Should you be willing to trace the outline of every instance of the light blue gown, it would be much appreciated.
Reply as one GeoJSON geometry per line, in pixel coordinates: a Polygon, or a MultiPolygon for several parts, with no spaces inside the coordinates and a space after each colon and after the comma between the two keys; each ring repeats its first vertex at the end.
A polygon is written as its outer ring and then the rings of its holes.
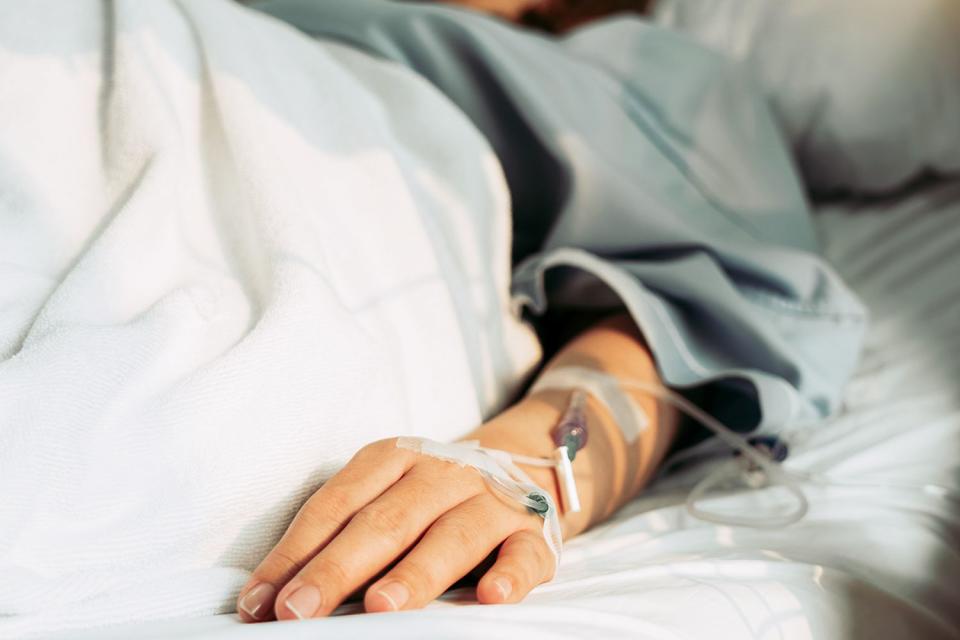
{"type": "Polygon", "coordinates": [[[503,165],[514,201],[514,297],[534,314],[557,311],[626,309],[641,328],[666,383],[679,388],[701,388],[707,409],[740,429],[776,434],[788,427],[814,422],[838,409],[841,388],[855,365],[868,318],[863,306],[818,254],[809,208],[788,151],[764,101],[741,68],[677,34],[628,18],[600,21],[562,38],[543,36],[464,9],[378,0],[268,0],[257,7],[318,38],[340,40],[408,67],[429,81],[458,105],[488,138],[503,165]]]}

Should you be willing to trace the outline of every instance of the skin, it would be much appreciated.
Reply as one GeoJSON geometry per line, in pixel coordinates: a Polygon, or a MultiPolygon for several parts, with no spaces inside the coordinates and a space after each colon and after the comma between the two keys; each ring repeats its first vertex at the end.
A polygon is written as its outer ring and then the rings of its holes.
{"type": "MultiPolygon", "coordinates": [[[[495,494],[475,470],[396,447],[395,438],[364,446],[347,465],[305,503],[278,544],[260,564],[240,594],[237,609],[245,622],[325,617],[352,594],[362,592],[366,612],[381,612],[422,608],[493,555],[493,564],[482,573],[476,588],[477,601],[484,604],[515,603],[555,574],[554,559],[543,537],[543,519],[495,494]]],[[[635,442],[628,444],[604,406],[590,397],[587,408],[588,446],[577,455],[573,465],[582,504],[582,512],[562,515],[561,524],[565,540],[610,516],[646,484],[669,448],[677,432],[677,418],[672,410],[639,393],[630,393],[652,421],[635,442]]],[[[588,329],[569,342],[546,367],[586,366],[620,377],[659,383],[650,353],[630,319],[615,316],[588,329]]],[[[554,447],[549,434],[569,401],[570,392],[553,390],[529,395],[467,436],[485,446],[535,456],[549,456],[554,447]]],[[[558,496],[553,470],[528,466],[524,468],[538,485],[558,496]]]]}
{"type": "Polygon", "coordinates": [[[493,14],[510,21],[552,33],[560,34],[590,21],[614,14],[625,13],[644,13],[650,6],[653,0],[442,0],[451,4],[457,4],[479,11],[493,14]]]}

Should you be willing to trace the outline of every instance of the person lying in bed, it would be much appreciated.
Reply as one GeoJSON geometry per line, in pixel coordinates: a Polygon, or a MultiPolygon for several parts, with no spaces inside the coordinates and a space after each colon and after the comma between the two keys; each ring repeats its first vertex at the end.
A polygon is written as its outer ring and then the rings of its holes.
{"type": "MultiPolygon", "coordinates": [[[[475,469],[403,449],[392,439],[369,444],[307,501],[280,542],[256,570],[237,607],[245,621],[326,616],[354,592],[391,566],[366,589],[363,605],[368,613],[418,608],[428,604],[498,549],[496,560],[479,581],[476,598],[482,603],[514,603],[555,574],[555,560],[543,533],[543,517],[505,499],[484,481],[475,469]]],[[[636,440],[628,444],[606,406],[591,398],[586,407],[590,443],[574,461],[581,504],[580,512],[562,514],[562,535],[566,539],[609,517],[646,484],[673,441],[678,426],[674,411],[637,395],[653,424],[636,440]]],[[[563,390],[543,390],[529,395],[469,435],[484,446],[548,459],[556,447],[551,436],[571,393],[563,390]]],[[[599,323],[574,339],[552,359],[548,369],[586,362],[610,374],[658,383],[650,353],[631,320],[619,316],[599,323]]],[[[526,469],[535,482],[560,500],[553,470],[534,467],[526,469]]]]}
{"type": "MultiPolygon", "coordinates": [[[[702,96],[687,95],[663,119],[685,118],[683,103],[704,127],[704,140],[653,139],[642,105],[652,80],[634,68],[646,38],[676,37],[646,33],[638,21],[599,23],[563,41],[507,25],[469,11],[426,4],[404,5],[368,0],[345,3],[278,0],[258,7],[316,37],[339,40],[412,68],[448,95],[487,137],[503,165],[514,203],[514,297],[536,314],[551,308],[537,326],[544,338],[558,343],[540,377],[574,367],[658,386],[697,387],[704,406],[739,429],[775,432],[786,423],[828,414],[856,355],[863,313],[856,300],[817,257],[802,192],[762,104],[713,122],[701,104],[722,104],[726,92],[749,92],[736,72],[700,51],[677,63],[702,78],[702,96]],[[708,195],[718,183],[736,184],[737,201],[720,201],[708,195]],[[664,206],[666,192],[682,194],[688,204],[664,206]],[[669,173],[657,169],[663,156],[671,158],[669,173]],[[584,316],[593,319],[585,329],[575,329],[584,316]]],[[[305,503],[280,541],[256,569],[236,602],[243,621],[325,617],[359,589],[368,613],[422,608],[495,553],[475,588],[479,603],[516,603],[558,570],[542,514],[503,498],[476,469],[400,446],[395,438],[369,444],[305,503]]],[[[640,391],[618,391],[646,414],[650,424],[632,439],[606,403],[585,382],[588,443],[572,462],[582,508],[560,513],[562,536],[567,539],[606,519],[647,485],[681,430],[676,412],[640,391]]],[[[534,384],[534,390],[469,435],[484,447],[548,459],[558,448],[552,433],[576,390],[534,384]]],[[[473,0],[464,3],[546,31],[561,31],[623,5],[619,3],[541,3],[473,0]]],[[[552,469],[521,465],[533,481],[561,505],[557,476],[552,469]]]]}

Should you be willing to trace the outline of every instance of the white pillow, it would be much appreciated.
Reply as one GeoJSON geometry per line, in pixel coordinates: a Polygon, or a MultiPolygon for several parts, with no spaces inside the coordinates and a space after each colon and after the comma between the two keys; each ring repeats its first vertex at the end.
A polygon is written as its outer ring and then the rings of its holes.
{"type": "Polygon", "coordinates": [[[875,193],[889,191],[925,172],[960,173],[960,2],[956,0],[659,0],[654,13],[655,22],[688,33],[706,45],[742,59],[752,67],[788,137],[810,190],[817,193],[844,191],[875,193]]]}

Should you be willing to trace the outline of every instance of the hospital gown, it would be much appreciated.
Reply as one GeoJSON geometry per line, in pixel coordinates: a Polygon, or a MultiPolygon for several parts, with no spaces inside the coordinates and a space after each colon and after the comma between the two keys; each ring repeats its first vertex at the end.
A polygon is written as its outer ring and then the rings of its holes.
{"type": "Polygon", "coordinates": [[[514,300],[531,312],[626,309],[641,329],[667,385],[705,390],[706,408],[741,430],[755,429],[770,434],[813,422],[837,410],[842,385],[855,365],[868,318],[865,309],[818,253],[809,209],[789,153],[767,107],[743,69],[679,35],[630,17],[602,20],[562,38],[539,35],[472,11],[433,4],[388,2],[383,0],[270,0],[257,7],[317,38],[339,40],[409,68],[433,84],[466,113],[495,149],[505,172],[513,202],[514,300]]]}

